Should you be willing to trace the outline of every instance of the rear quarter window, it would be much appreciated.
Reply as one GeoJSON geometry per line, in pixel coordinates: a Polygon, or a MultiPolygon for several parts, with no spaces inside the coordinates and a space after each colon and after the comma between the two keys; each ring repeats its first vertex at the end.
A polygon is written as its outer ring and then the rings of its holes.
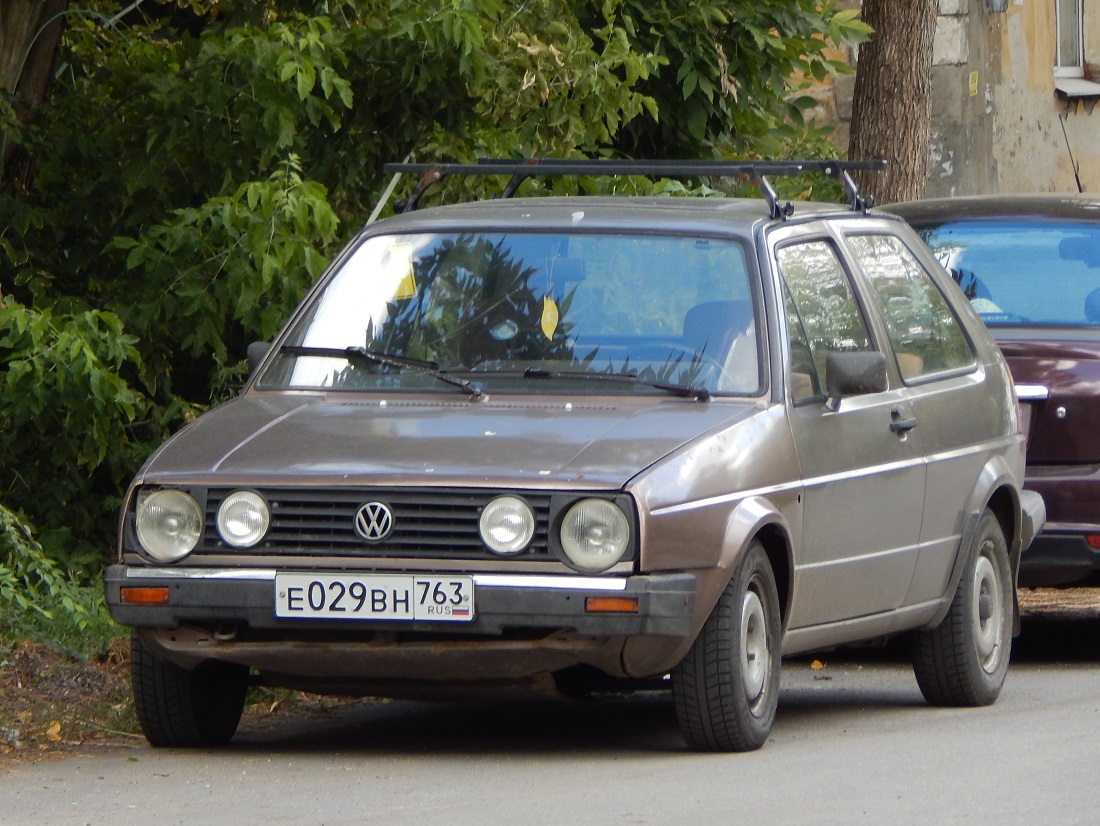
{"type": "Polygon", "coordinates": [[[906,381],[933,374],[964,369],[973,365],[975,358],[960,322],[936,283],[901,239],[891,235],[867,234],[851,236],[846,239],[855,259],[871,285],[896,354],[900,373],[906,381]]]}

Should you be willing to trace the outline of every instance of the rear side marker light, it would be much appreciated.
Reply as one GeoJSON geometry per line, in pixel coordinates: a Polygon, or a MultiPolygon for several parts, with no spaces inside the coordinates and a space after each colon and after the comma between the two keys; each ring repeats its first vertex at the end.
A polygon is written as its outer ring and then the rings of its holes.
{"type": "Polygon", "coordinates": [[[634,614],[638,613],[639,605],[637,598],[621,597],[587,597],[585,601],[585,610],[589,613],[623,613],[634,614]]]}
{"type": "Polygon", "coordinates": [[[1100,550],[1100,535],[1087,535],[1086,539],[1090,547],[1095,550],[1100,550]]]}
{"type": "Polygon", "coordinates": [[[169,603],[169,589],[165,587],[121,587],[120,592],[120,599],[123,604],[146,605],[163,605],[169,603]]]}

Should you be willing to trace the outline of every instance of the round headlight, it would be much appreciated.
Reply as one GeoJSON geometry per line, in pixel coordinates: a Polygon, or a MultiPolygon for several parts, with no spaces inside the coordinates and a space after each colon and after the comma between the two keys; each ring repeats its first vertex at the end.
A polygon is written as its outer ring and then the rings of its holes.
{"type": "Polygon", "coordinates": [[[534,534],[535,526],[535,517],[529,505],[521,499],[513,496],[502,496],[492,501],[483,509],[479,521],[479,527],[482,540],[491,551],[498,554],[514,554],[523,551],[529,544],[534,534]]]}
{"type": "Polygon", "coordinates": [[[602,499],[585,499],[572,506],[566,514],[561,525],[560,537],[563,550],[574,567],[584,572],[598,572],[610,568],[622,558],[629,544],[629,523],[623,512],[612,502],[602,499]]]}
{"type": "Polygon", "coordinates": [[[203,515],[198,503],[188,493],[178,490],[156,490],[147,495],[139,496],[136,513],[136,529],[138,541],[149,556],[160,562],[175,562],[189,554],[198,544],[203,529],[203,515]]]}
{"type": "Polygon", "coordinates": [[[252,491],[238,491],[229,495],[221,504],[218,510],[216,522],[218,531],[223,540],[231,546],[244,548],[253,546],[265,536],[270,523],[270,511],[262,497],[252,491]]]}

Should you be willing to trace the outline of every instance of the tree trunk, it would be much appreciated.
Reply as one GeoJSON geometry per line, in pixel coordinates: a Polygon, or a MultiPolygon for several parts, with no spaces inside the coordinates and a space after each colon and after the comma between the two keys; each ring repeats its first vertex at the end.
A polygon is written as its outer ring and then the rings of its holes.
{"type": "Polygon", "coordinates": [[[938,4],[937,0],[863,0],[862,20],[874,29],[874,35],[859,48],[848,157],[853,160],[886,159],[886,172],[863,172],[856,177],[861,190],[874,195],[879,204],[923,197],[928,171],[932,108],[932,55],[938,4]]]}
{"type": "MultiPolygon", "coordinates": [[[[33,117],[34,107],[49,98],[57,56],[64,25],[64,11],[69,7],[69,0],[0,0],[0,79],[20,121],[25,123],[33,117]]],[[[0,138],[0,183],[18,190],[26,188],[30,181],[32,165],[30,157],[5,133],[0,138]]]]}

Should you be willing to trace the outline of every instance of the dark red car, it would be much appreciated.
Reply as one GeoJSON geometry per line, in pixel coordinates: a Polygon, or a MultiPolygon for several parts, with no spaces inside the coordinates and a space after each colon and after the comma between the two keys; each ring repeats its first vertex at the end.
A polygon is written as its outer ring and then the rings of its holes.
{"type": "Polygon", "coordinates": [[[1032,408],[1025,485],[1041,494],[1047,506],[1047,525],[1021,562],[1020,585],[1031,586],[1100,584],[1100,198],[1081,195],[1017,195],[944,198],[891,205],[888,209],[909,221],[950,271],[997,340],[1011,367],[1021,401],[1032,408]]]}

